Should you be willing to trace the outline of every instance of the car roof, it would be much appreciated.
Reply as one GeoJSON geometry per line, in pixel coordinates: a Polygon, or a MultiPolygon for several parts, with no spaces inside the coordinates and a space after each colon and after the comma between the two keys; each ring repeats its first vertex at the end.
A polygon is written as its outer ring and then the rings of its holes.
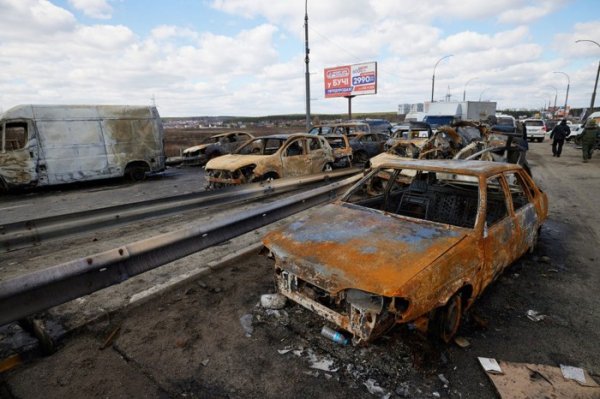
{"type": "Polygon", "coordinates": [[[489,177],[505,171],[512,171],[522,169],[519,165],[510,163],[486,161],[466,160],[425,160],[403,159],[399,158],[398,160],[386,160],[383,164],[379,166],[379,169],[393,168],[410,169],[426,170],[438,172],[444,172],[468,175],[481,176],[489,177]]]}
{"type": "Polygon", "coordinates": [[[220,137],[224,136],[228,136],[232,134],[240,134],[251,135],[250,133],[238,131],[228,131],[230,132],[221,133],[210,136],[212,138],[220,137]]]}
{"type": "Polygon", "coordinates": [[[302,133],[292,133],[288,134],[284,133],[281,133],[277,134],[267,135],[263,136],[253,138],[255,139],[278,139],[285,140],[291,137],[308,137],[306,138],[323,137],[321,136],[317,136],[312,134],[302,133]]]}

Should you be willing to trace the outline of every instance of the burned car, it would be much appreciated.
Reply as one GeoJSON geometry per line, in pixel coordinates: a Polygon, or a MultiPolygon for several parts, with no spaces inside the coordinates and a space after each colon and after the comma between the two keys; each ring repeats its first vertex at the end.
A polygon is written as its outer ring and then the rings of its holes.
{"type": "Polygon", "coordinates": [[[341,168],[351,167],[353,158],[353,150],[348,139],[346,135],[326,135],[322,137],[324,137],[332,148],[334,159],[334,161],[332,165],[334,169],[341,168]]]}
{"type": "Polygon", "coordinates": [[[356,122],[351,121],[347,122],[344,122],[329,124],[316,125],[309,130],[308,134],[323,135],[337,135],[341,134],[343,135],[347,135],[360,132],[369,133],[371,132],[370,127],[367,123],[363,122],[356,122]]]}
{"type": "Polygon", "coordinates": [[[357,133],[353,133],[348,135],[354,156],[355,161],[358,163],[365,163],[372,157],[377,155],[384,151],[384,144],[390,137],[389,135],[380,133],[373,133],[359,132],[357,133]]]}
{"type": "Polygon", "coordinates": [[[548,206],[547,197],[519,165],[481,161],[447,160],[405,160],[395,159],[370,172],[336,202],[320,207],[294,222],[270,233],[263,238],[265,249],[275,260],[274,273],[278,291],[293,301],[317,313],[328,321],[351,333],[355,343],[371,341],[396,324],[413,323],[418,328],[446,342],[450,341],[459,328],[462,315],[507,266],[536,245],[541,226],[547,216],[548,206]]]}
{"type": "Polygon", "coordinates": [[[255,137],[249,133],[241,132],[229,132],[212,136],[206,139],[205,141],[198,145],[187,148],[182,153],[183,164],[187,166],[202,166],[209,160],[216,157],[233,152],[243,143],[255,137]]]}
{"type": "Polygon", "coordinates": [[[303,134],[279,135],[272,135],[255,138],[242,146],[233,154],[228,154],[211,160],[207,163],[205,168],[208,181],[208,188],[215,188],[284,177],[308,175],[332,170],[334,159],[332,148],[323,136],[310,135],[303,134]]]}

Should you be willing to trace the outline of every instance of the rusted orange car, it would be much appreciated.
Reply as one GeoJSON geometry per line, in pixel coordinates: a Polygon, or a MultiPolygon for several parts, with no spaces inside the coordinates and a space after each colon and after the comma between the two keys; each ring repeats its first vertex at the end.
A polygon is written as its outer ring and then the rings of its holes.
{"type": "Polygon", "coordinates": [[[507,266],[536,245],[541,225],[547,216],[548,206],[547,197],[519,165],[496,162],[453,160],[390,160],[369,173],[347,192],[341,200],[316,209],[303,218],[269,234],[262,241],[275,260],[275,274],[278,290],[284,295],[352,334],[355,343],[371,341],[397,323],[414,322],[417,327],[447,342],[456,334],[464,311],[471,306],[484,290],[507,266]]]}

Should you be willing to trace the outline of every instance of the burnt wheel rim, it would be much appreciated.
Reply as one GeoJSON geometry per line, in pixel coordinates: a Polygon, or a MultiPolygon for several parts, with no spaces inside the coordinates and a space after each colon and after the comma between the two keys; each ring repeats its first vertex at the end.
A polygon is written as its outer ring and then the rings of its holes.
{"type": "Polygon", "coordinates": [[[460,321],[462,314],[462,304],[461,299],[459,295],[454,295],[450,300],[444,308],[443,324],[441,330],[441,337],[444,342],[448,343],[454,336],[458,330],[460,325],[460,321]]]}

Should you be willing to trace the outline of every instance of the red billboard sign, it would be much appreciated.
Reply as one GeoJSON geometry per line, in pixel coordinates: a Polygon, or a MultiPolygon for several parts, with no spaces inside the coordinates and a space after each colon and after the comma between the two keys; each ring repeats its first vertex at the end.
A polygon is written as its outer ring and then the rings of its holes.
{"type": "Polygon", "coordinates": [[[369,94],[376,94],[377,90],[377,62],[369,62],[365,63],[329,68],[324,69],[325,98],[344,97],[369,94]]]}

